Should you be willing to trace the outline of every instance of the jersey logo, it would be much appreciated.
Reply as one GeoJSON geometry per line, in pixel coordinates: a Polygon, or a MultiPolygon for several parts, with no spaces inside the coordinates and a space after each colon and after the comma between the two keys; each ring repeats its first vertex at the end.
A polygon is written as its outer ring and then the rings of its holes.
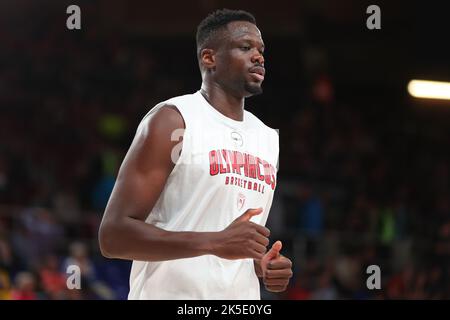
{"type": "Polygon", "coordinates": [[[234,142],[235,146],[238,147],[242,147],[243,145],[243,139],[241,135],[238,132],[234,131],[231,133],[231,137],[234,142]]]}
{"type": "Polygon", "coordinates": [[[238,211],[240,211],[243,207],[245,203],[246,198],[244,194],[240,193],[238,194],[237,205],[238,211]]]}
{"type": "Polygon", "coordinates": [[[225,184],[238,186],[245,189],[264,193],[264,189],[265,185],[269,185],[273,191],[276,185],[276,171],[275,167],[265,160],[247,153],[243,153],[236,150],[219,149],[209,151],[210,175],[213,176],[225,174],[225,184]]]}

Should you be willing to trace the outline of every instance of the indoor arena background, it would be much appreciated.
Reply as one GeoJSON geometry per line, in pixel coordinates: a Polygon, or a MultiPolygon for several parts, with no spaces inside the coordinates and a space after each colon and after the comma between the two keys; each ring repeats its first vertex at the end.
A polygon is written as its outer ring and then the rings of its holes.
{"type": "Polygon", "coordinates": [[[120,164],[143,115],[159,101],[199,89],[201,81],[195,54],[195,33],[197,24],[208,12],[224,7],[247,10],[255,15],[266,45],[266,78],[263,95],[247,100],[247,108],[280,133],[280,155],[279,180],[268,224],[273,238],[283,240],[283,253],[294,261],[294,275],[288,290],[281,294],[261,293],[264,299],[450,299],[450,102],[414,98],[407,93],[407,83],[412,79],[450,81],[450,55],[446,50],[450,28],[445,11],[429,2],[397,1],[333,1],[323,0],[262,2],[258,1],[144,1],[47,1],[5,0],[0,5],[0,299],[126,299],[130,262],[104,259],[99,252],[96,233],[120,164]],[[82,274],[82,290],[70,290],[66,287],[67,265],[79,264],[82,274]],[[66,9],[71,3],[81,7],[81,30],[68,30],[66,9]],[[381,8],[381,30],[368,30],[366,9],[372,3],[381,8]],[[381,273],[381,289],[369,290],[366,285],[368,265],[379,265],[381,273]]]}

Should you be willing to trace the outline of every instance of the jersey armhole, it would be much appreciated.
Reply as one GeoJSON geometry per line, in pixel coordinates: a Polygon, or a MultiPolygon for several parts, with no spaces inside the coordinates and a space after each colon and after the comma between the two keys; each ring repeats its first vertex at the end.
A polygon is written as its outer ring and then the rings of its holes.
{"type": "Polygon", "coordinates": [[[184,124],[184,128],[177,129],[173,132],[171,137],[172,141],[179,141],[175,146],[172,151],[171,158],[173,159],[177,156],[173,153],[178,153],[179,155],[171,172],[169,176],[171,176],[177,171],[179,166],[184,163],[189,163],[186,161],[189,161],[188,157],[190,145],[190,126],[186,120],[186,117],[178,105],[172,101],[168,101],[162,105],[158,108],[166,107],[164,108],[170,108],[178,112],[182,119],[184,124]],[[178,150],[181,143],[181,149],[179,152],[178,150]]]}
{"type": "MultiPolygon", "coordinates": [[[[172,134],[171,138],[174,141],[180,141],[180,137],[183,137],[181,149],[181,153],[177,159],[173,168],[169,176],[173,175],[177,170],[180,164],[186,162],[190,159],[186,159],[188,151],[184,151],[189,148],[191,138],[189,138],[190,130],[188,123],[185,116],[182,111],[180,107],[175,103],[169,99],[169,100],[161,102],[156,105],[148,111],[146,115],[142,118],[141,123],[145,119],[153,114],[162,108],[169,108],[173,109],[179,113],[182,118],[184,124],[184,128],[176,129],[172,134]]],[[[175,159],[174,152],[180,152],[176,150],[179,143],[172,149],[171,159],[175,159]]]]}

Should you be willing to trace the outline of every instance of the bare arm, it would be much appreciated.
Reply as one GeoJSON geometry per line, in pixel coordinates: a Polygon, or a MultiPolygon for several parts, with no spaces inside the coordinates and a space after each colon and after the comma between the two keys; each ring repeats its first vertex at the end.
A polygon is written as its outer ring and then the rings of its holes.
{"type": "Polygon", "coordinates": [[[174,106],[166,106],[161,108],[153,115],[144,119],[137,131],[136,135],[119,171],[117,180],[106,208],[99,231],[99,243],[102,254],[107,257],[135,260],[152,261],[158,261],[193,257],[208,254],[212,254],[230,259],[249,258],[261,258],[265,252],[268,241],[269,232],[266,228],[248,221],[256,212],[248,211],[224,230],[220,232],[170,232],[145,223],[147,216],[157,201],[174,166],[171,156],[172,150],[179,141],[171,141],[171,134],[175,129],[184,128],[183,118],[174,106]]]}

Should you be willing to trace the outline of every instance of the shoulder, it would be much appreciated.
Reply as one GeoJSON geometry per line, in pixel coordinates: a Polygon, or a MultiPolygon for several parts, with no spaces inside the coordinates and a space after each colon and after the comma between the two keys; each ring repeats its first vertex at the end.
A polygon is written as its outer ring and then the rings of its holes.
{"type": "Polygon", "coordinates": [[[132,168],[140,172],[148,172],[153,168],[162,168],[167,171],[172,170],[174,162],[171,157],[173,148],[179,143],[179,139],[174,139],[174,134],[184,131],[184,122],[182,117],[175,107],[167,103],[162,103],[145,115],[139,124],[129,150],[124,161],[128,169],[132,168]]]}
{"type": "Polygon", "coordinates": [[[196,106],[198,106],[198,99],[195,94],[187,94],[174,97],[161,102],[154,106],[147,114],[144,118],[145,119],[149,116],[153,116],[157,114],[162,113],[162,117],[166,116],[178,118],[178,122],[183,121],[183,128],[186,128],[186,124],[190,121],[197,110],[196,106]],[[169,111],[166,110],[169,109],[169,111]]]}
{"type": "Polygon", "coordinates": [[[180,112],[177,107],[169,102],[164,102],[159,104],[144,116],[139,125],[137,132],[145,136],[151,134],[160,133],[165,135],[170,134],[177,129],[184,129],[185,125],[184,120],[180,112]]]}
{"type": "Polygon", "coordinates": [[[152,107],[149,111],[143,118],[141,122],[140,126],[144,125],[148,125],[150,123],[163,123],[168,127],[185,128],[185,110],[184,112],[185,105],[195,100],[195,94],[186,94],[184,95],[176,96],[161,102],[152,107]]]}

